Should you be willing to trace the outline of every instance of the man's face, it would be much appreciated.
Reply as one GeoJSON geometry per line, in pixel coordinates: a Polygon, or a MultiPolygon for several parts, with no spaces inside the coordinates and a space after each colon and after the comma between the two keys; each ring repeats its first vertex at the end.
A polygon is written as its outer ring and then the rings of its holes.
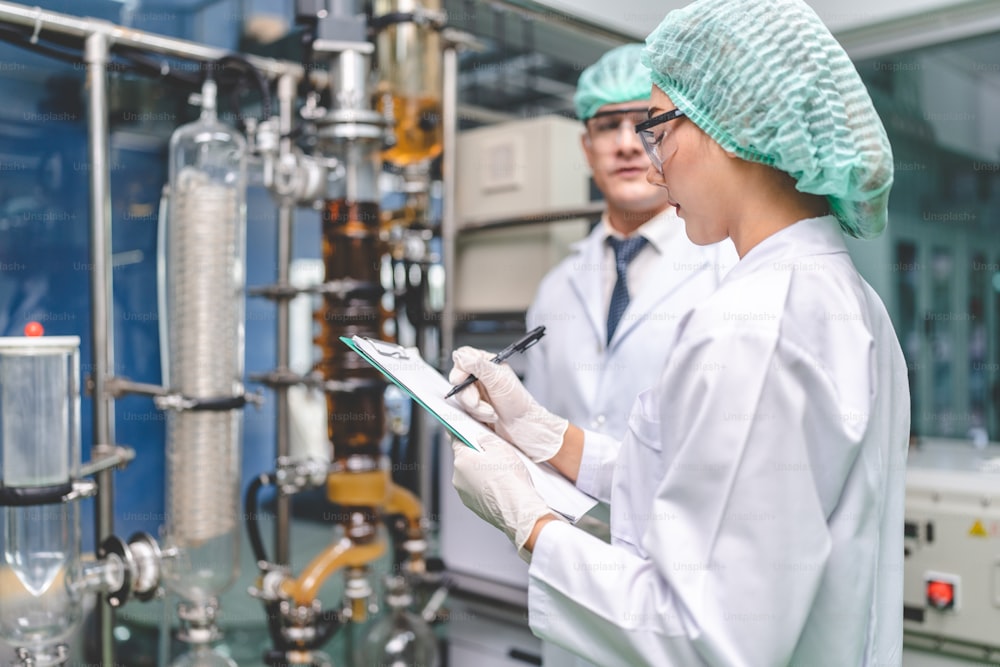
{"type": "Polygon", "coordinates": [[[667,193],[649,184],[646,179],[646,171],[651,166],[635,130],[635,125],[647,118],[648,100],[603,105],[595,115],[586,121],[586,130],[582,138],[582,145],[595,182],[609,204],[623,210],[641,212],[659,209],[667,206],[667,193]]]}

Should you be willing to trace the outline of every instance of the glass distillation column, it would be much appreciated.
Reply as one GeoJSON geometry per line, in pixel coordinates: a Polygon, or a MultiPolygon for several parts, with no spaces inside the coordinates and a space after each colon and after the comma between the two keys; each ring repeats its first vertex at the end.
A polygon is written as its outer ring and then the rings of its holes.
{"type": "MultiPolygon", "coordinates": [[[[380,153],[384,142],[384,119],[370,107],[370,68],[369,45],[360,42],[359,48],[340,51],[331,57],[331,90],[335,91],[333,108],[318,122],[319,150],[323,155],[336,156],[345,168],[339,191],[329,193],[324,205],[322,250],[326,285],[343,285],[343,289],[326,291],[316,317],[319,327],[317,342],[322,354],[315,367],[325,382],[329,441],[332,447],[331,465],[327,483],[328,499],[342,508],[340,524],[353,549],[375,549],[378,542],[379,509],[386,495],[384,467],[380,457],[380,445],[385,431],[384,382],[379,373],[339,340],[340,336],[362,336],[385,339],[389,311],[383,304],[384,291],[380,278],[382,243],[379,236],[380,226],[378,179],[382,166],[380,153]]],[[[367,565],[359,561],[345,569],[351,622],[365,622],[371,592],[367,565]]]]}
{"type": "Polygon", "coordinates": [[[278,569],[266,572],[258,592],[263,599],[277,601],[283,656],[295,664],[320,661],[311,641],[322,631],[316,622],[321,609],[317,597],[323,585],[334,573],[343,573],[345,601],[342,618],[349,623],[346,654],[361,653],[353,638],[359,636],[373,606],[372,566],[388,552],[383,516],[400,516],[401,550],[405,552],[409,569],[422,572],[425,547],[421,522],[422,508],[416,496],[391,482],[391,464],[380,450],[385,432],[384,379],[339,339],[356,335],[390,340],[390,298],[382,282],[385,248],[381,233],[379,178],[386,139],[386,119],[372,107],[371,62],[372,44],[366,40],[367,27],[364,14],[354,11],[349,2],[338,2],[315,16],[317,37],[312,43],[312,53],[328,62],[330,107],[307,106],[302,112],[316,126],[315,156],[338,166],[336,178],[328,179],[322,205],[324,283],[316,288],[323,301],[315,314],[316,345],[321,353],[314,367],[327,402],[327,434],[332,453],[326,476],[327,499],[337,507],[335,539],[293,578],[278,569]]]}
{"type": "MultiPolygon", "coordinates": [[[[441,154],[443,146],[442,101],[443,91],[442,48],[440,32],[446,21],[440,0],[374,0],[372,7],[372,28],[375,33],[376,70],[379,78],[375,103],[393,129],[391,145],[383,152],[383,159],[396,167],[401,181],[398,187],[406,196],[404,205],[385,216],[383,221],[393,263],[392,272],[396,295],[404,295],[398,302],[415,330],[415,344],[423,349],[427,325],[425,314],[428,270],[435,257],[430,211],[431,169],[433,160],[441,154]]],[[[410,329],[400,320],[401,342],[406,342],[410,329]]],[[[420,432],[418,415],[411,432],[420,432]]]]}
{"type": "Polygon", "coordinates": [[[80,461],[80,422],[78,336],[0,338],[0,525],[0,638],[17,648],[21,663],[38,667],[61,664],[68,658],[65,642],[81,617],[80,540],[77,502],[71,502],[80,461]]]}
{"type": "Polygon", "coordinates": [[[216,118],[216,84],[209,78],[203,86],[201,119],[178,128],[171,137],[169,159],[170,198],[165,250],[166,315],[161,317],[161,336],[165,337],[164,376],[174,399],[167,419],[167,516],[164,548],[163,578],[169,589],[180,597],[179,614],[185,626],[180,637],[194,648],[173,664],[178,665],[233,664],[208,648],[219,636],[214,621],[218,608],[217,597],[238,577],[240,524],[238,520],[243,392],[244,331],[246,143],[240,134],[216,118]]]}

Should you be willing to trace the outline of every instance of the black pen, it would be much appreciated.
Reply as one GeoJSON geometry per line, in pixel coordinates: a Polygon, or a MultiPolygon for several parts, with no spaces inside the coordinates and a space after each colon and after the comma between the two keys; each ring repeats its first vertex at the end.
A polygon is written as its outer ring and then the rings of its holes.
{"type": "MultiPolygon", "coordinates": [[[[545,330],[545,326],[539,326],[526,334],[525,336],[503,349],[491,359],[491,363],[501,363],[517,352],[523,352],[539,341],[544,336],[545,330]]],[[[460,383],[454,386],[444,397],[449,398],[477,381],[476,375],[470,375],[460,383]]]]}

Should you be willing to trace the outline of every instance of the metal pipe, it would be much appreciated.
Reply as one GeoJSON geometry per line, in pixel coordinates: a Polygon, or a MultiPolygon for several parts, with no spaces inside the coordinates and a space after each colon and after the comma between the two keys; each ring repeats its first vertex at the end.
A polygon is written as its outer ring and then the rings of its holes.
{"type": "Polygon", "coordinates": [[[992,0],[970,0],[937,9],[854,27],[833,30],[834,35],[853,61],[924,48],[987,34],[1000,29],[1000,7],[992,0]]]}
{"type": "MultiPolygon", "coordinates": [[[[147,51],[189,59],[213,61],[231,53],[227,50],[206,46],[198,43],[132,29],[95,19],[77,17],[0,0],[0,21],[32,27],[38,32],[45,30],[86,38],[98,34],[103,36],[105,44],[137,48],[147,51]]],[[[301,64],[247,55],[248,61],[255,67],[271,77],[290,75],[298,79],[304,77],[305,71],[301,64]]]]}
{"type": "MultiPolygon", "coordinates": [[[[439,363],[445,368],[454,348],[455,308],[455,250],[457,223],[455,207],[456,197],[456,156],[457,152],[458,70],[457,45],[448,42],[443,52],[442,105],[442,163],[443,183],[441,228],[442,258],[444,269],[444,299],[441,318],[439,363]]],[[[434,453],[431,443],[434,430],[427,425],[421,429],[421,445],[418,453],[420,464],[419,468],[418,493],[433,514],[438,506],[434,484],[434,453]]]]}
{"type": "Polygon", "coordinates": [[[595,218],[601,215],[605,207],[604,202],[594,202],[574,207],[535,213],[527,213],[512,217],[493,220],[486,222],[466,222],[463,226],[462,231],[468,233],[478,231],[555,222],[580,218],[595,218]]]}
{"type": "MultiPolygon", "coordinates": [[[[294,203],[290,197],[283,197],[279,203],[277,237],[277,284],[287,286],[290,282],[290,266],[292,259],[292,241],[294,214],[294,203]]],[[[287,138],[292,129],[294,104],[296,92],[295,81],[288,75],[281,77],[278,82],[279,126],[281,136],[280,153],[282,157],[292,151],[291,140],[287,138]]],[[[275,563],[286,565],[290,563],[290,540],[291,498],[279,491],[276,501],[275,542],[275,563]]],[[[287,298],[277,299],[276,363],[278,372],[288,372],[290,360],[290,302],[287,298]]],[[[277,406],[276,422],[277,434],[277,457],[280,462],[290,456],[290,410],[287,384],[275,387],[277,406]]]]}
{"type": "Polygon", "coordinates": [[[102,471],[122,466],[134,460],[135,456],[135,451],[132,447],[116,446],[111,453],[92,460],[81,466],[79,474],[81,478],[92,476],[102,471]]]}
{"type": "Polygon", "coordinates": [[[110,377],[107,383],[107,389],[115,398],[128,394],[135,394],[151,396],[165,396],[169,394],[169,390],[165,387],[148,383],[135,382],[122,377],[110,377]]]}
{"type": "MultiPolygon", "coordinates": [[[[91,335],[93,392],[92,399],[93,421],[91,459],[114,454],[114,400],[106,386],[114,367],[114,347],[112,310],[111,215],[110,209],[109,142],[107,121],[106,68],[109,52],[106,33],[94,32],[86,37],[84,55],[87,68],[88,109],[88,153],[90,162],[91,272],[91,335]]],[[[114,531],[113,499],[114,495],[112,469],[104,469],[97,473],[98,492],[95,502],[95,544],[102,544],[114,531]]],[[[114,611],[103,592],[98,597],[98,630],[102,663],[107,666],[114,665],[113,625],[114,611]]]]}
{"type": "Polygon", "coordinates": [[[493,124],[522,119],[523,117],[518,114],[494,110],[479,106],[468,104],[459,105],[458,112],[462,119],[464,120],[486,124],[493,124]]]}
{"type": "Polygon", "coordinates": [[[442,360],[454,349],[455,297],[455,249],[457,222],[455,207],[456,201],[457,105],[458,60],[457,47],[450,43],[445,49],[443,55],[443,76],[442,121],[443,126],[442,149],[443,190],[441,234],[443,261],[445,272],[444,299],[441,324],[441,336],[442,360]]]}
{"type": "Polygon", "coordinates": [[[536,1],[528,0],[489,0],[488,6],[495,11],[507,11],[527,19],[536,20],[543,23],[550,22],[563,24],[580,33],[597,38],[623,43],[636,41],[637,35],[601,24],[594,20],[586,19],[574,14],[550,7],[536,1]]]}

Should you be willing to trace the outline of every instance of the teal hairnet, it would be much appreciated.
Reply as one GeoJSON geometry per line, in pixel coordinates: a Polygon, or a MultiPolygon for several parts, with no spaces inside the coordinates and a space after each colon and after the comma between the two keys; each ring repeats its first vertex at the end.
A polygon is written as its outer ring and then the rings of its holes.
{"type": "Polygon", "coordinates": [[[795,177],[799,191],[826,196],[844,231],[858,238],[873,238],[882,232],[886,224],[888,199],[893,177],[892,153],[885,131],[860,76],[844,50],[810,7],[800,0],[700,0],[670,13],[648,37],[641,61],[650,69],[651,80],[698,126],[724,148],[747,160],[768,164],[795,177]]]}
{"type": "Polygon", "coordinates": [[[642,65],[640,58],[643,52],[643,44],[627,44],[608,51],[594,64],[584,70],[578,80],[574,101],[577,117],[581,120],[590,119],[603,105],[649,99],[651,88],[651,82],[648,70],[642,65]]]}

